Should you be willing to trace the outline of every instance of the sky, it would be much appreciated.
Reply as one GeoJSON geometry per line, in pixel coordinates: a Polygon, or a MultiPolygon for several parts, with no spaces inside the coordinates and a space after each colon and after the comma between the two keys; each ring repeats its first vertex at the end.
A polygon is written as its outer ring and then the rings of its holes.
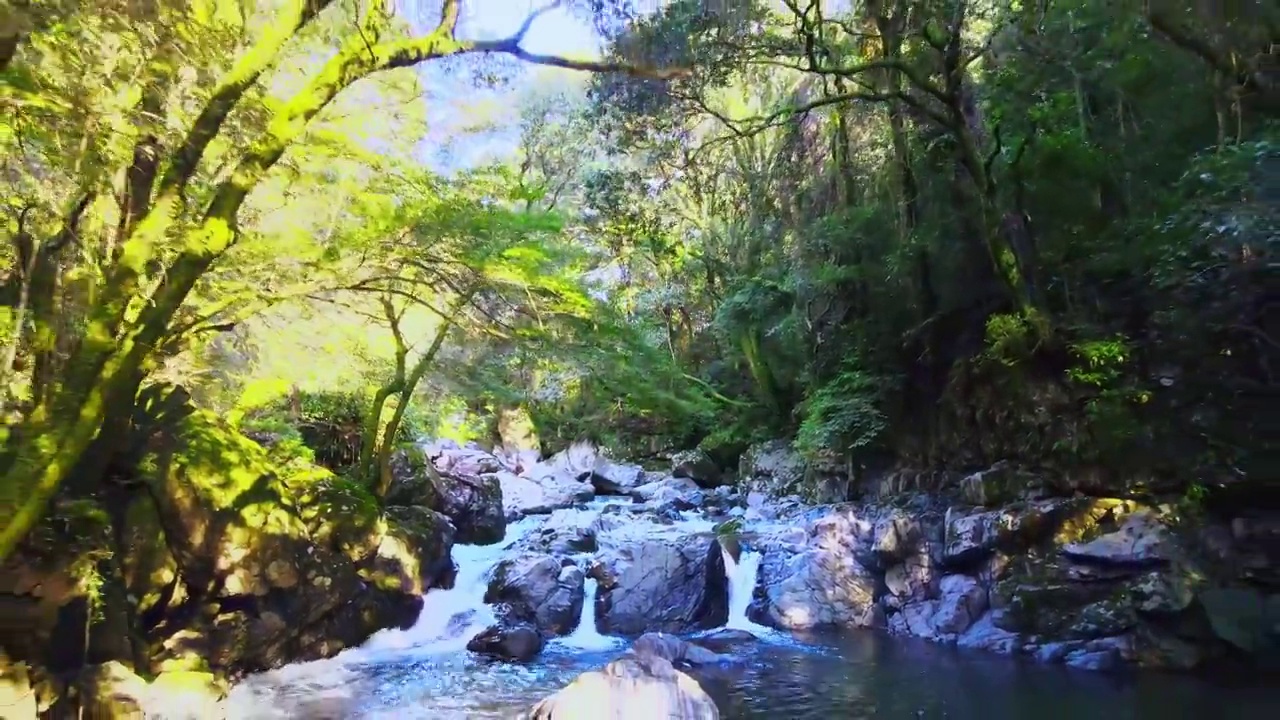
{"type": "MultiPolygon", "coordinates": [[[[420,158],[435,170],[445,172],[512,155],[517,151],[519,138],[517,123],[520,95],[540,89],[580,86],[586,82],[587,74],[561,69],[524,65],[516,78],[501,89],[478,88],[456,69],[442,63],[428,63],[421,66],[421,76],[427,92],[430,132],[419,148],[420,158]]],[[[530,28],[522,47],[531,52],[579,57],[600,57],[600,40],[591,24],[563,9],[554,9],[540,16],[530,28]]],[[[547,4],[547,0],[469,0],[465,5],[458,32],[462,38],[483,39],[508,36],[515,33],[531,12],[547,4]]],[[[422,18],[429,25],[438,18],[438,10],[435,17],[422,18]]]]}

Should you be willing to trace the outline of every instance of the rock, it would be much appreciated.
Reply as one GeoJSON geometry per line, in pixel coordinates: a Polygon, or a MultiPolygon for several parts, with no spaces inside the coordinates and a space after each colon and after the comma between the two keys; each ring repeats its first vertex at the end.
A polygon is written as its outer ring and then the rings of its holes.
{"type": "Polygon", "coordinates": [[[692,480],[699,486],[705,488],[714,488],[722,483],[723,475],[720,469],[707,453],[701,450],[694,449],[679,452],[672,456],[672,476],[678,478],[687,478],[692,480]]]}
{"type": "Polygon", "coordinates": [[[1012,500],[1025,490],[1039,483],[1035,478],[1017,470],[1007,461],[1002,461],[983,471],[977,472],[964,477],[960,484],[962,497],[968,504],[991,506],[1000,504],[1012,500]]]}
{"type": "Polygon", "coordinates": [[[601,460],[587,478],[598,495],[627,495],[633,490],[646,482],[648,476],[642,468],[635,465],[615,464],[601,460]]]}
{"type": "Polygon", "coordinates": [[[525,717],[529,720],[578,720],[583,717],[604,720],[650,720],[657,717],[672,720],[717,720],[720,716],[714,702],[694,679],[675,669],[671,662],[659,656],[628,655],[607,665],[603,670],[584,673],[563,689],[536,704],[525,717]]]}
{"type": "Polygon", "coordinates": [[[606,633],[637,635],[647,631],[682,632],[715,627],[728,620],[727,581],[722,553],[714,538],[706,535],[677,537],[651,537],[620,541],[612,547],[606,546],[598,555],[591,574],[599,581],[597,615],[599,627],[606,633]]]}
{"type": "Polygon", "coordinates": [[[222,704],[229,688],[210,673],[180,670],[164,671],[152,681],[148,689],[148,715],[170,720],[221,720],[227,716],[222,704]]]}
{"type": "Polygon", "coordinates": [[[874,600],[879,578],[857,560],[860,539],[871,535],[871,523],[858,517],[851,509],[842,509],[826,515],[812,524],[809,543],[801,552],[789,553],[780,545],[764,550],[756,594],[748,614],[756,621],[790,629],[830,625],[849,627],[876,625],[879,609],[874,600]]]}
{"type": "Polygon", "coordinates": [[[994,610],[985,614],[974,623],[955,640],[958,647],[974,649],[980,649],[1006,655],[1015,653],[1022,644],[1019,634],[1003,629],[1001,622],[1004,611],[994,610]]]}
{"type": "Polygon", "coordinates": [[[148,690],[147,683],[120,662],[113,661],[104,664],[84,666],[75,680],[76,691],[82,715],[97,720],[131,720],[144,717],[147,709],[148,690]]]}
{"type": "Polygon", "coordinates": [[[1162,563],[1174,557],[1173,539],[1169,530],[1151,510],[1141,509],[1128,515],[1118,530],[1101,536],[1088,542],[1067,544],[1062,550],[1063,554],[1078,560],[1113,565],[1148,565],[1162,563]]]}
{"type": "Polygon", "coordinates": [[[430,588],[440,586],[442,579],[452,571],[451,550],[454,539],[454,527],[445,515],[423,507],[389,507],[386,512],[386,530],[373,557],[367,561],[361,571],[361,577],[381,588],[398,590],[408,594],[421,595],[430,588]]]}
{"type": "Polygon", "coordinates": [[[553,554],[557,556],[596,551],[598,547],[596,536],[595,523],[602,513],[576,509],[557,509],[551,513],[546,522],[536,531],[529,534],[517,544],[520,549],[553,554]]]}
{"type": "Polygon", "coordinates": [[[518,624],[513,626],[501,625],[490,626],[467,643],[467,650],[475,653],[504,660],[523,662],[531,660],[541,652],[544,644],[542,635],[532,626],[525,624],[518,624]]]}
{"type": "Polygon", "coordinates": [[[1064,660],[1065,664],[1074,668],[1095,671],[1102,671],[1115,669],[1119,664],[1119,659],[1116,653],[1110,650],[1095,651],[1077,650],[1067,654],[1064,660]]]}
{"type": "Polygon", "coordinates": [[[718,654],[724,654],[736,647],[757,642],[757,636],[746,630],[723,628],[697,637],[694,642],[718,654]]]}
{"type": "Polygon", "coordinates": [[[773,497],[779,497],[796,491],[800,488],[805,475],[805,464],[802,457],[790,447],[790,443],[784,440],[773,440],[750,446],[741,457],[739,463],[740,482],[744,491],[751,492],[760,492],[773,497]]]}
{"type": "MultiPolygon", "coordinates": [[[[361,486],[305,463],[278,464],[261,446],[226,426],[218,417],[204,411],[192,411],[151,439],[156,453],[139,478],[145,482],[183,587],[204,594],[202,604],[191,608],[195,614],[172,624],[160,613],[148,645],[150,663],[205,661],[218,677],[230,677],[302,659],[321,657],[362,641],[377,630],[402,623],[406,612],[421,604],[416,592],[431,585],[447,567],[452,528],[436,516],[415,529],[381,515],[377,501],[361,486]]],[[[177,590],[165,607],[176,607],[177,590]]]]}
{"type": "Polygon", "coordinates": [[[1242,651],[1262,656],[1273,661],[1280,656],[1280,595],[1267,595],[1257,589],[1241,587],[1223,587],[1206,590],[1200,594],[1199,599],[1207,615],[1213,631],[1217,637],[1242,651]]]}
{"type": "Polygon", "coordinates": [[[646,482],[646,473],[639,466],[615,463],[609,459],[594,444],[578,441],[565,450],[528,470],[526,474],[530,479],[543,484],[549,482],[586,482],[595,490],[602,494],[621,495],[646,482]]]}
{"type": "Polygon", "coordinates": [[[457,530],[457,541],[472,544],[488,544],[500,541],[505,533],[506,515],[504,511],[501,482],[493,475],[463,474],[462,470],[481,470],[485,472],[495,472],[502,469],[500,461],[484,462],[473,459],[486,455],[480,451],[446,451],[443,457],[456,457],[458,452],[475,461],[436,461],[440,468],[434,467],[426,461],[426,455],[416,447],[396,452],[392,460],[393,481],[387,496],[387,505],[428,507],[449,517],[457,530]]]}
{"type": "Polygon", "coordinates": [[[941,634],[957,634],[965,632],[988,609],[988,591],[974,578],[962,575],[950,575],[943,578],[940,583],[940,597],[936,613],[932,620],[933,627],[941,634]]]}
{"type": "Polygon", "coordinates": [[[705,496],[702,489],[692,480],[687,478],[665,478],[660,480],[649,482],[632,489],[629,494],[633,497],[644,502],[655,508],[670,504],[677,510],[681,511],[694,509],[702,506],[705,502],[705,496]]]}
{"type": "Polygon", "coordinates": [[[692,643],[673,635],[658,633],[645,633],[632,644],[632,652],[638,655],[652,655],[661,657],[676,665],[685,664],[695,666],[716,664],[726,659],[718,654],[697,644],[692,643]]]}
{"type": "Polygon", "coordinates": [[[1181,568],[1172,568],[1165,571],[1156,571],[1150,572],[1134,580],[1129,587],[1130,598],[1138,611],[1149,614],[1173,615],[1185,611],[1195,600],[1194,582],[1187,572],[1181,568]]]}
{"type": "Polygon", "coordinates": [[[584,575],[578,567],[562,566],[561,562],[550,555],[525,553],[502,561],[496,566],[484,598],[486,604],[502,603],[505,607],[504,615],[507,620],[531,624],[542,632],[551,635],[564,635],[569,633],[577,623],[582,613],[584,598],[584,575]]]}
{"type": "Polygon", "coordinates": [[[594,497],[594,490],[590,484],[552,473],[535,480],[506,471],[501,471],[491,476],[497,478],[501,492],[504,513],[509,522],[527,515],[549,513],[557,509],[569,508],[580,502],[584,502],[594,497]]]}
{"type": "Polygon", "coordinates": [[[910,516],[900,510],[894,509],[874,523],[870,554],[862,554],[864,563],[881,568],[885,568],[905,560],[914,554],[923,538],[924,532],[918,519],[910,516]]]}
{"type": "Polygon", "coordinates": [[[432,448],[427,450],[433,465],[439,473],[472,477],[500,472],[508,469],[495,455],[478,448],[432,448]]]}
{"type": "Polygon", "coordinates": [[[457,542],[482,545],[496,543],[504,538],[506,526],[506,514],[503,502],[503,492],[500,479],[493,475],[466,475],[441,472],[438,485],[441,497],[441,505],[437,509],[451,519],[457,530],[457,542]]]}
{"type": "Polygon", "coordinates": [[[953,507],[947,510],[945,520],[945,535],[942,559],[943,563],[955,567],[982,560],[996,550],[1011,552],[1027,548],[1053,532],[1062,518],[1079,504],[1069,500],[1057,499],[1021,503],[998,510],[979,512],[969,512],[953,507]]]}
{"type": "Polygon", "coordinates": [[[27,664],[20,662],[11,662],[4,651],[0,648],[0,716],[17,720],[36,720],[38,711],[37,693],[32,686],[27,664]]]}

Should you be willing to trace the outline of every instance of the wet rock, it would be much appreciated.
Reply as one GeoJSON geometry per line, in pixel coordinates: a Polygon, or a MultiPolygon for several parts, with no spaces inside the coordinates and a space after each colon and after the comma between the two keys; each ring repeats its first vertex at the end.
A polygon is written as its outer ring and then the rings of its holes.
{"type": "Polygon", "coordinates": [[[717,720],[720,716],[714,702],[694,679],[675,669],[671,662],[659,656],[629,654],[597,671],[584,673],[563,689],[534,705],[526,716],[530,720],[576,720],[587,717],[602,720],[650,720],[654,718],[665,718],[669,720],[717,720]]]}
{"type": "Polygon", "coordinates": [[[941,579],[939,591],[940,596],[937,609],[932,621],[933,627],[941,634],[957,634],[965,632],[988,608],[988,592],[975,578],[962,575],[950,575],[941,579]]]}
{"type": "Polygon", "coordinates": [[[850,627],[876,625],[879,609],[874,600],[879,579],[876,574],[858,561],[860,538],[870,537],[872,524],[849,509],[842,509],[821,517],[811,526],[809,543],[799,552],[789,553],[779,545],[765,550],[756,594],[748,614],[755,621],[791,629],[831,625],[850,627]]]}
{"type": "Polygon", "coordinates": [[[531,660],[541,652],[544,644],[542,636],[534,627],[524,624],[510,626],[493,626],[485,630],[468,642],[467,649],[475,653],[504,660],[523,662],[531,660]]]}
{"type": "Polygon", "coordinates": [[[677,666],[682,665],[696,666],[716,664],[725,660],[721,655],[697,644],[692,643],[676,636],[662,633],[645,633],[633,643],[631,650],[638,655],[662,657],[677,666]]]}
{"type": "Polygon", "coordinates": [[[1063,554],[1078,560],[1114,565],[1150,565],[1168,561],[1174,557],[1173,539],[1169,530],[1151,510],[1142,509],[1127,515],[1118,531],[1105,534],[1088,542],[1067,544],[1062,550],[1063,554]]]}
{"type": "Polygon", "coordinates": [[[540,631],[552,636],[568,634],[577,623],[582,611],[584,599],[584,575],[578,567],[562,565],[561,561],[552,556],[543,554],[522,554],[504,560],[496,566],[483,601],[489,604],[500,603],[505,606],[504,617],[509,621],[530,623],[540,631]]]}
{"type": "Polygon", "coordinates": [[[734,649],[743,645],[753,644],[759,640],[756,635],[746,630],[724,628],[697,637],[693,642],[719,654],[725,654],[730,652],[734,649]]]}
{"type": "Polygon", "coordinates": [[[543,525],[520,541],[517,547],[527,550],[549,553],[555,555],[567,555],[586,552],[594,552],[597,548],[595,523],[601,514],[575,509],[559,509],[552,512],[543,525]]]}
{"type": "Polygon", "coordinates": [[[714,538],[706,535],[690,535],[678,537],[653,537],[623,540],[612,546],[606,546],[598,555],[591,574],[599,581],[598,623],[603,632],[621,634],[639,634],[647,631],[682,632],[715,627],[728,621],[727,581],[722,553],[714,538]]]}
{"type": "Polygon", "coordinates": [[[694,449],[680,452],[672,456],[672,476],[679,478],[689,478],[702,488],[713,488],[721,484],[723,475],[719,467],[709,455],[701,450],[694,449]]]}

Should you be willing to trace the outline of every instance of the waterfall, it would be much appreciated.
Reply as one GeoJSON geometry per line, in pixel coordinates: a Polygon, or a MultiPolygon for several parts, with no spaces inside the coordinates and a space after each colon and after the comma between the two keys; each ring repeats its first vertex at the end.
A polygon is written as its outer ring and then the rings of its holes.
{"type": "Polygon", "coordinates": [[[423,605],[415,625],[405,630],[391,628],[374,633],[362,646],[350,652],[366,657],[413,650],[425,654],[432,654],[462,651],[470,639],[497,621],[492,608],[483,602],[491,571],[506,551],[541,522],[539,518],[527,518],[508,526],[503,542],[484,546],[459,544],[453,546],[452,554],[457,570],[453,589],[433,590],[423,596],[423,605]]]}
{"type": "Polygon", "coordinates": [[[722,547],[722,553],[728,580],[729,610],[726,627],[732,629],[748,630],[757,633],[770,632],[770,630],[749,620],[746,613],[751,602],[762,558],[759,552],[742,550],[739,558],[736,562],[729,552],[722,547]]]}
{"type": "Polygon", "coordinates": [[[225,702],[227,717],[258,720],[310,717],[349,717],[345,707],[363,693],[371,692],[365,685],[370,680],[357,669],[361,666],[402,663],[406,658],[429,657],[435,662],[463,656],[466,643],[496,620],[492,609],[483,602],[491,570],[509,548],[541,524],[544,519],[531,517],[508,525],[503,542],[484,546],[456,544],[451,551],[457,570],[454,587],[448,590],[434,589],[424,595],[422,609],[414,625],[404,630],[389,628],[375,633],[361,646],[350,648],[331,658],[292,664],[248,677],[234,687],[225,702]]]}
{"type": "Polygon", "coordinates": [[[595,607],[598,588],[598,582],[593,578],[587,578],[584,583],[584,602],[581,617],[578,625],[570,635],[559,639],[558,644],[571,648],[587,650],[600,650],[611,649],[619,643],[619,639],[598,633],[596,625],[596,612],[595,607]]]}

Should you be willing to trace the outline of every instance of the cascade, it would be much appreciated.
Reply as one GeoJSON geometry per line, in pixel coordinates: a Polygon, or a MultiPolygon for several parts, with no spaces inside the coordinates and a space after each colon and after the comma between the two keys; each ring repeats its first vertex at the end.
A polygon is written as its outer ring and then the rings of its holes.
{"type": "Polygon", "coordinates": [[[571,634],[560,639],[557,644],[567,647],[586,650],[601,650],[613,648],[621,641],[617,638],[601,634],[597,631],[595,604],[598,588],[598,582],[593,578],[586,578],[584,585],[584,602],[580,622],[571,634]]]}
{"type": "Polygon", "coordinates": [[[757,624],[748,619],[747,612],[751,602],[762,558],[759,552],[742,550],[738,561],[734,560],[729,552],[721,548],[728,580],[729,614],[726,627],[732,629],[748,630],[757,634],[772,632],[769,628],[757,624]]]}

